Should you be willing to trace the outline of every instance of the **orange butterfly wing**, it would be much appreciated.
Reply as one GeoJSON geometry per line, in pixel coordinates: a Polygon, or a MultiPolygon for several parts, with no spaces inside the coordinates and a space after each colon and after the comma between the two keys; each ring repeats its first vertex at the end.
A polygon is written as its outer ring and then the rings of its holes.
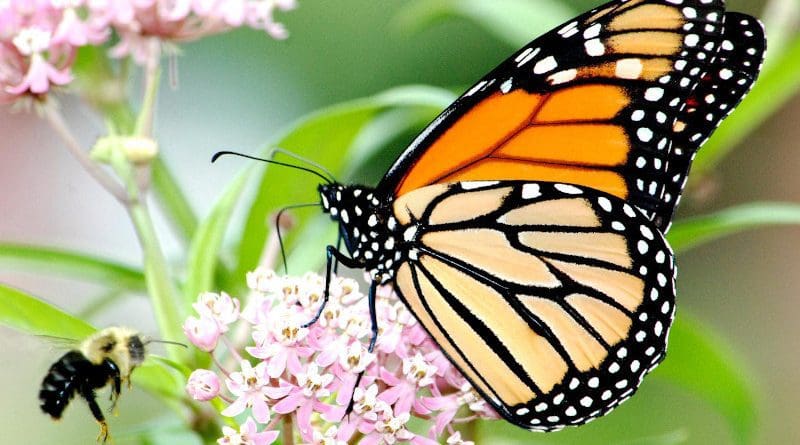
{"type": "Polygon", "coordinates": [[[725,17],[723,2],[718,0],[683,6],[671,1],[632,0],[604,5],[531,42],[487,75],[450,106],[403,153],[378,186],[378,191],[395,198],[425,185],[471,180],[531,180],[561,182],[591,187],[624,199],[645,211],[651,219],[672,212],[676,200],[665,201],[663,192],[670,181],[667,165],[673,148],[673,125],[684,110],[687,100],[713,64],[721,43],[725,17]]]}

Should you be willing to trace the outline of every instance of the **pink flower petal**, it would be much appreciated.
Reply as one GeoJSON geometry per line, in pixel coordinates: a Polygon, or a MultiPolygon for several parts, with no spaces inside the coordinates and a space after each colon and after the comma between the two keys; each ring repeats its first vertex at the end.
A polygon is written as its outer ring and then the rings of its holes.
{"type": "Polygon", "coordinates": [[[306,400],[303,396],[302,391],[298,389],[288,395],[283,399],[276,404],[273,408],[277,413],[286,414],[294,411],[306,400]]]}
{"type": "Polygon", "coordinates": [[[246,409],[247,403],[247,398],[243,397],[238,398],[221,412],[222,415],[228,417],[234,417],[242,413],[246,409]]]}
{"type": "Polygon", "coordinates": [[[297,413],[297,425],[303,439],[307,442],[313,442],[313,427],[311,424],[311,416],[313,412],[313,407],[312,403],[306,403],[301,406],[297,413]]]}
{"type": "Polygon", "coordinates": [[[252,412],[253,416],[258,423],[264,424],[268,423],[270,419],[270,411],[268,406],[266,402],[263,398],[254,398],[252,406],[252,412]]]}

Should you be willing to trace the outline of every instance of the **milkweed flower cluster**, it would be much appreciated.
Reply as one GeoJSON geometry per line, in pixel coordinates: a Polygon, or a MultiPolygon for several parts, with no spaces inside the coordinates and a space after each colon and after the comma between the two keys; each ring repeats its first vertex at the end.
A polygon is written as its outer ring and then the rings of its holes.
{"type": "Polygon", "coordinates": [[[373,353],[367,349],[371,335],[368,300],[353,279],[334,277],[331,283],[330,298],[317,322],[305,328],[322,303],[324,279],[310,273],[301,277],[279,276],[270,270],[258,269],[247,275],[247,283],[252,292],[244,306],[240,309],[238,300],[225,294],[202,293],[194,307],[198,315],[186,319],[184,330],[191,343],[214,356],[215,370],[198,369],[191,374],[186,388],[189,395],[198,401],[208,401],[217,397],[224,401],[221,415],[242,420],[240,431],[226,426],[219,444],[269,444],[278,438],[277,424],[288,420],[303,443],[342,445],[350,443],[371,444],[409,442],[416,444],[436,444],[445,440],[450,444],[467,444],[453,426],[479,418],[496,418],[496,414],[452,365],[389,287],[379,288],[376,304],[379,333],[373,353]],[[427,420],[423,431],[412,431],[408,424],[412,417],[427,420]],[[356,388],[357,377],[361,372],[363,376],[356,388]],[[351,413],[345,415],[351,402],[351,413]]]}
{"type": "Polygon", "coordinates": [[[113,40],[112,55],[116,57],[132,56],[138,63],[143,63],[160,50],[162,42],[183,42],[245,26],[261,30],[275,38],[281,39],[287,36],[286,29],[272,17],[275,10],[288,10],[295,7],[295,0],[6,0],[1,0],[0,5],[0,103],[13,101],[22,96],[42,96],[53,87],[68,84],[72,78],[71,68],[75,60],[78,48],[87,45],[101,45],[113,40]]]}

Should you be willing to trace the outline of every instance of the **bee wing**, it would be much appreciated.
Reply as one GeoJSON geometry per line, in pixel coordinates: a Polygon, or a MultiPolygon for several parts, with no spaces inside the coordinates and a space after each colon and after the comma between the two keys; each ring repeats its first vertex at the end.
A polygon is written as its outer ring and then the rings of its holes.
{"type": "Polygon", "coordinates": [[[44,334],[37,334],[36,337],[41,339],[53,349],[61,351],[66,351],[78,348],[81,340],[56,336],[44,334]]]}

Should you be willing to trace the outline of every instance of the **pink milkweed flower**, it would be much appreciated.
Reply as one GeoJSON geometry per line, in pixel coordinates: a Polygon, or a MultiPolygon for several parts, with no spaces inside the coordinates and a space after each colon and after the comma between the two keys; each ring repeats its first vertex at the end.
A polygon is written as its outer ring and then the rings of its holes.
{"type": "Polygon", "coordinates": [[[448,437],[446,441],[447,445],[474,445],[474,441],[466,441],[461,438],[461,431],[457,431],[448,437]]]}
{"type": "Polygon", "coordinates": [[[218,377],[214,372],[203,369],[194,370],[187,381],[186,389],[187,393],[195,400],[202,401],[208,401],[213,399],[219,394],[220,386],[220,382],[218,377]]]}
{"type": "Polygon", "coordinates": [[[217,440],[218,445],[268,445],[274,443],[280,433],[277,431],[268,431],[258,432],[256,424],[250,416],[241,426],[239,431],[227,426],[223,426],[223,437],[217,440]]]}
{"type": "Polygon", "coordinates": [[[438,369],[435,365],[429,364],[420,352],[417,352],[411,359],[407,358],[403,360],[402,370],[408,380],[420,387],[428,386],[434,383],[434,378],[438,369]]]}
{"type": "Polygon", "coordinates": [[[291,388],[289,394],[274,406],[275,412],[284,414],[296,411],[298,428],[304,440],[311,440],[313,436],[313,427],[311,423],[311,417],[313,413],[318,413],[327,421],[338,420],[331,417],[333,407],[319,400],[328,398],[331,394],[331,384],[335,376],[329,373],[320,373],[318,366],[314,363],[310,363],[305,371],[296,375],[297,385],[291,388]]]}
{"type": "Polygon", "coordinates": [[[228,325],[236,321],[239,315],[239,302],[237,298],[232,298],[224,292],[219,294],[210,292],[204,292],[199,295],[197,302],[193,303],[193,307],[199,315],[208,317],[214,320],[218,325],[221,332],[227,332],[228,325]]]}
{"type": "Polygon", "coordinates": [[[270,399],[279,399],[287,395],[292,388],[291,386],[271,386],[265,371],[266,363],[260,363],[254,367],[247,360],[241,360],[241,371],[231,373],[225,384],[230,392],[238,398],[230,405],[222,411],[222,415],[230,417],[237,416],[247,408],[251,409],[252,414],[256,421],[263,424],[268,422],[270,418],[270,409],[268,403],[270,399]]]}
{"type": "Polygon", "coordinates": [[[154,63],[160,55],[163,47],[174,49],[174,44],[228,31],[237,27],[246,26],[260,30],[279,40],[287,36],[286,29],[274,19],[274,12],[293,9],[296,5],[293,0],[38,0],[0,0],[0,102],[11,102],[23,96],[40,97],[55,87],[68,84],[72,79],[71,69],[78,50],[81,46],[107,44],[113,34],[119,39],[109,53],[115,57],[131,56],[139,64],[154,63]]]}
{"type": "Polygon", "coordinates": [[[299,359],[307,357],[313,353],[313,349],[301,343],[308,335],[310,329],[301,327],[307,318],[300,314],[281,308],[274,308],[265,318],[263,322],[255,326],[253,333],[253,338],[257,346],[253,347],[247,347],[246,350],[254,357],[266,360],[268,375],[273,378],[279,377],[287,368],[293,373],[299,372],[302,368],[299,359]]]}
{"type": "MultiPolygon", "coordinates": [[[[22,56],[29,58],[27,70],[21,82],[16,85],[10,85],[6,87],[6,92],[16,96],[28,92],[35,95],[45,94],[50,88],[51,84],[58,85],[65,85],[73,79],[67,68],[57,68],[47,59],[45,54],[50,48],[51,34],[49,30],[36,27],[30,27],[21,29],[12,40],[13,44],[22,56]]],[[[70,54],[65,57],[71,59],[72,55],[70,54]]]]}
{"type": "MultiPolygon", "coordinates": [[[[258,269],[248,276],[248,285],[253,291],[230,331],[242,333],[224,344],[234,356],[246,351],[259,362],[243,362],[238,372],[221,371],[232,377],[225,380],[229,394],[217,400],[235,400],[222,409],[222,415],[237,416],[249,407],[255,422],[278,422],[281,416],[291,416],[296,431],[305,443],[336,445],[352,441],[355,434],[362,436],[359,444],[411,442],[420,445],[432,445],[447,438],[444,433],[453,422],[495,416],[402,304],[387,285],[378,290],[377,312],[378,342],[373,352],[368,352],[368,344],[373,335],[367,299],[352,280],[332,277],[328,305],[319,321],[309,327],[303,327],[317,312],[325,291],[324,278],[310,273],[300,277],[280,277],[265,269],[258,269]],[[412,417],[429,423],[428,437],[418,435],[405,427],[412,417]],[[466,405],[474,408],[465,420],[455,418],[466,405]],[[382,344],[381,335],[393,337],[382,344]],[[360,374],[359,387],[354,386],[360,374]],[[352,410],[345,416],[348,406],[352,410]]],[[[205,311],[206,304],[198,302],[197,310],[205,311]]]]}
{"type": "Polygon", "coordinates": [[[280,286],[280,278],[273,270],[260,266],[252,271],[246,273],[246,284],[249,289],[266,294],[276,293],[280,286]]]}
{"type": "Polygon", "coordinates": [[[313,433],[312,443],[322,445],[347,445],[347,440],[351,435],[346,435],[335,425],[328,428],[324,434],[323,434],[316,430],[313,433]]]}
{"type": "Polygon", "coordinates": [[[184,333],[192,344],[204,351],[211,352],[216,348],[218,340],[222,334],[218,324],[213,318],[206,316],[197,317],[189,316],[186,320],[183,326],[184,333]]]}
{"type": "MultiPolygon", "coordinates": [[[[107,40],[110,33],[110,29],[104,27],[102,23],[92,18],[86,21],[82,20],[76,8],[80,7],[81,0],[64,0],[64,8],[60,21],[53,31],[52,44],[66,44],[75,47],[85,46],[89,44],[94,45],[100,44],[107,40]]],[[[63,2],[54,0],[53,4],[63,2]]]]}
{"type": "Polygon", "coordinates": [[[432,445],[437,444],[437,442],[417,435],[407,429],[406,426],[411,417],[409,412],[402,412],[396,415],[390,410],[383,412],[381,417],[375,423],[375,427],[374,431],[366,436],[360,443],[362,445],[372,445],[380,443],[384,443],[390,445],[400,442],[407,441],[416,444],[432,445]]]}

